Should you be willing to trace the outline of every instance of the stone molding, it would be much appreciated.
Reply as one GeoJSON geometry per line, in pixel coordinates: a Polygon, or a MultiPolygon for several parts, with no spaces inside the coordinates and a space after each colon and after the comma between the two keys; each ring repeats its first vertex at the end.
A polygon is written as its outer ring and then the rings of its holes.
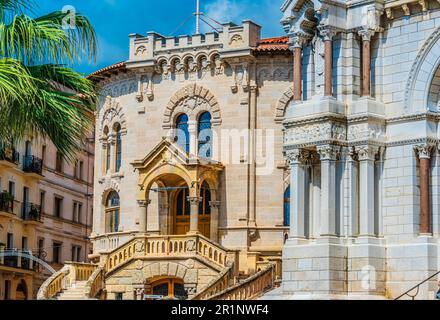
{"type": "Polygon", "coordinates": [[[435,146],[430,144],[420,144],[414,146],[414,149],[418,158],[421,159],[431,159],[432,151],[434,150],[435,146]]]}
{"type": "Polygon", "coordinates": [[[173,117],[176,113],[176,111],[181,111],[186,113],[190,118],[190,120],[195,120],[197,116],[200,112],[207,111],[211,113],[213,126],[219,126],[222,122],[219,104],[214,95],[208,90],[196,84],[191,84],[184,87],[175,93],[166,107],[163,117],[162,127],[165,129],[171,129],[173,124],[173,117]]]}

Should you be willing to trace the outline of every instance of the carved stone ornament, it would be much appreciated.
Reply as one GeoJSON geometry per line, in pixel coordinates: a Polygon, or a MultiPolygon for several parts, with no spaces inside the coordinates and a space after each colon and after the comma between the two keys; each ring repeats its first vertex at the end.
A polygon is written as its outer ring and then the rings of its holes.
{"type": "Polygon", "coordinates": [[[425,144],[422,144],[414,146],[414,150],[415,150],[417,155],[419,159],[430,159],[431,157],[432,152],[434,148],[434,146],[433,145],[425,144]]]}

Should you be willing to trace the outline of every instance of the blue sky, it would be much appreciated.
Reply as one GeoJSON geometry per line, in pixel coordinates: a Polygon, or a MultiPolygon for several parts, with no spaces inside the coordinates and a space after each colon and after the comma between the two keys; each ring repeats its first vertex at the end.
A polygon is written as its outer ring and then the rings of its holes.
{"type": "MultiPolygon", "coordinates": [[[[133,33],[145,34],[149,31],[155,31],[166,36],[188,34],[195,33],[195,22],[194,17],[173,35],[173,33],[195,10],[196,0],[38,0],[38,8],[35,14],[42,14],[61,9],[66,5],[71,5],[79,12],[89,17],[93,24],[98,35],[99,45],[99,52],[96,64],[86,61],[80,62],[74,66],[80,72],[89,73],[113,63],[126,60],[128,55],[128,34],[133,33]]],[[[212,18],[220,22],[232,21],[239,24],[242,20],[250,19],[263,26],[263,37],[279,36],[284,34],[280,24],[281,14],[279,9],[284,0],[201,0],[202,11],[212,18]]]]}

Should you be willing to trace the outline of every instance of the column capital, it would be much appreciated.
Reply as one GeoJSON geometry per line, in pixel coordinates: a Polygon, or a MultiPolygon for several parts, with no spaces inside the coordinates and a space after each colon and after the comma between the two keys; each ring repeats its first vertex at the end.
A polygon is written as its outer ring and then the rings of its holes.
{"type": "Polygon", "coordinates": [[[210,207],[214,209],[218,209],[220,206],[221,202],[219,201],[210,201],[209,204],[210,207]]]}
{"type": "Polygon", "coordinates": [[[431,154],[434,148],[434,145],[428,144],[420,144],[414,146],[414,149],[418,158],[421,159],[431,159],[431,154]]]}
{"type": "Polygon", "coordinates": [[[375,146],[359,146],[355,148],[359,161],[375,161],[377,153],[378,153],[379,149],[379,147],[375,146]]]}
{"type": "Polygon", "coordinates": [[[327,145],[323,146],[319,146],[317,149],[321,161],[325,161],[329,160],[334,161],[336,160],[338,155],[340,152],[340,147],[332,145],[327,145]]]}
{"type": "Polygon", "coordinates": [[[374,34],[378,31],[366,28],[361,28],[363,29],[358,30],[358,34],[361,36],[363,41],[371,41],[371,37],[375,35],[374,34]]]}
{"type": "Polygon", "coordinates": [[[147,207],[150,203],[151,205],[151,199],[147,199],[149,200],[137,200],[137,203],[139,207],[147,207]]]}
{"type": "Polygon", "coordinates": [[[286,157],[289,164],[290,165],[300,164],[304,164],[310,157],[311,152],[307,150],[303,149],[292,149],[294,150],[290,150],[286,151],[286,157]]]}
{"type": "Polygon", "coordinates": [[[296,48],[301,48],[310,40],[310,36],[309,36],[302,32],[295,32],[289,35],[289,37],[290,49],[293,50],[296,48]]]}
{"type": "Polygon", "coordinates": [[[321,25],[317,27],[320,35],[322,36],[324,41],[331,41],[332,39],[339,31],[338,29],[332,26],[328,25],[321,25]]]}
{"type": "Polygon", "coordinates": [[[187,199],[190,203],[192,205],[198,205],[201,201],[202,203],[203,198],[199,197],[194,197],[188,196],[187,199]]]}

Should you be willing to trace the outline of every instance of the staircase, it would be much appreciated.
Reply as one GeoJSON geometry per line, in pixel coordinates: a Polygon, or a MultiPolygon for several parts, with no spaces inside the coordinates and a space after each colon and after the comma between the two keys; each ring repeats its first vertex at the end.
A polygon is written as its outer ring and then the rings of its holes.
{"type": "Polygon", "coordinates": [[[238,251],[227,249],[201,235],[180,235],[178,236],[138,236],[121,246],[109,252],[101,253],[99,265],[80,263],[66,263],[65,267],[50,277],[39,290],[37,299],[42,300],[54,299],[59,300],[91,300],[101,296],[105,289],[106,283],[111,282],[113,276],[127,266],[136,262],[157,262],[174,260],[184,262],[190,260],[196,261],[216,274],[207,285],[189,298],[196,300],[251,300],[256,299],[274,286],[275,272],[275,265],[271,263],[255,274],[245,278],[238,276],[238,251]]]}
{"type": "Polygon", "coordinates": [[[77,281],[68,288],[65,290],[57,294],[56,299],[57,300],[97,300],[88,298],[85,294],[86,290],[87,281],[77,281]]]}

